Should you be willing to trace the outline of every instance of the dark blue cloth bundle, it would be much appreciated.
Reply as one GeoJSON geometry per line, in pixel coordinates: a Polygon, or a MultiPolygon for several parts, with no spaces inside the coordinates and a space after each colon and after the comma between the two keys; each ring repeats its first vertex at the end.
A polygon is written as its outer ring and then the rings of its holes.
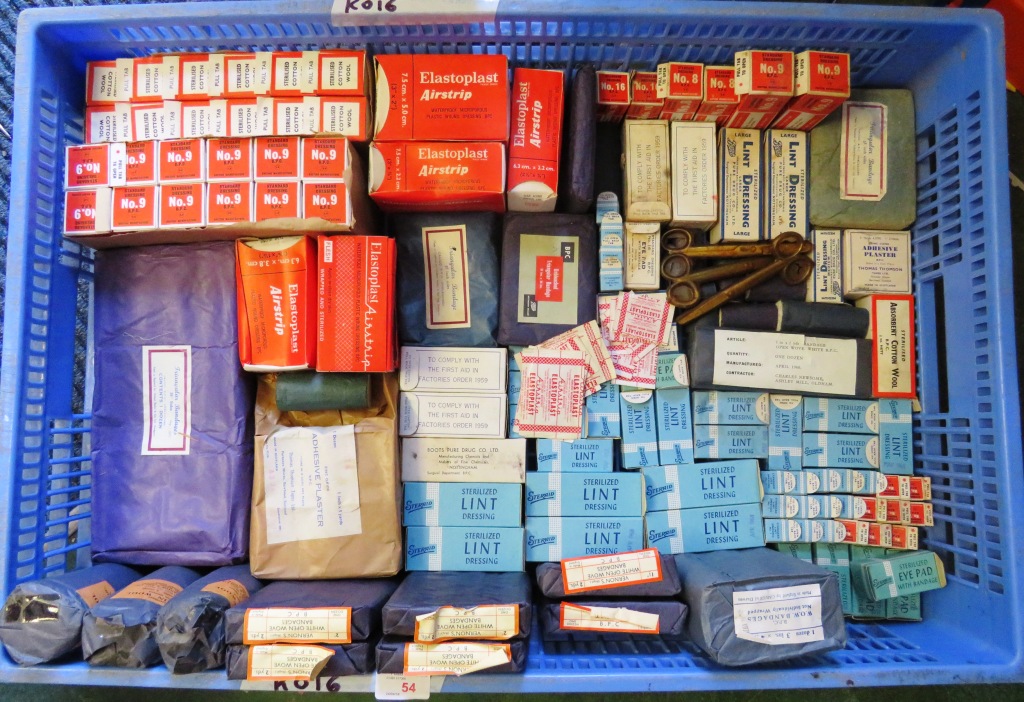
{"type": "Polygon", "coordinates": [[[601,591],[597,591],[588,598],[570,600],[568,604],[584,607],[623,608],[636,612],[658,615],[659,621],[659,634],[612,632],[602,632],[577,629],[561,629],[561,616],[562,602],[554,601],[545,601],[540,607],[540,622],[543,638],[547,641],[619,641],[639,637],[663,636],[677,638],[684,634],[688,608],[684,603],[677,599],[668,597],[656,598],[620,598],[604,597],[601,591]]]}
{"type": "MultiPolygon", "coordinates": [[[[310,644],[319,647],[330,649],[334,654],[319,672],[318,676],[346,676],[372,673],[375,666],[375,652],[376,640],[371,640],[339,645],[331,644],[310,644]]],[[[248,673],[248,661],[250,646],[244,645],[229,645],[226,652],[227,679],[232,680],[246,680],[248,673]]]]}
{"type": "Polygon", "coordinates": [[[621,598],[656,597],[676,596],[680,591],[681,586],[673,558],[669,555],[661,554],[662,581],[643,583],[612,587],[570,595],[565,593],[561,562],[539,563],[535,574],[537,585],[544,596],[555,600],[599,597],[604,598],[621,598]]]}

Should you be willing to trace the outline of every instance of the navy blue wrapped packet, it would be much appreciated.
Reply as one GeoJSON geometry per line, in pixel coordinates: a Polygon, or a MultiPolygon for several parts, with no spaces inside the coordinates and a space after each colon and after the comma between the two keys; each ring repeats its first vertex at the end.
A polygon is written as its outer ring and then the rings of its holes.
{"type": "MultiPolygon", "coordinates": [[[[346,676],[372,673],[375,666],[375,652],[376,640],[369,640],[340,645],[328,644],[311,644],[333,651],[333,655],[319,672],[319,676],[346,676]]],[[[226,651],[226,661],[227,679],[232,680],[246,680],[248,675],[250,646],[240,645],[229,645],[226,651]]]]}
{"type": "Polygon", "coordinates": [[[565,590],[561,564],[557,562],[542,563],[537,566],[535,575],[537,585],[544,596],[554,600],[585,598],[592,598],[596,595],[603,599],[612,598],[673,597],[681,591],[681,587],[674,561],[670,555],[660,554],[662,575],[662,581],[626,585],[624,586],[603,588],[598,591],[587,591],[574,594],[566,594],[565,590]]]}
{"type": "MultiPolygon", "coordinates": [[[[579,66],[572,81],[566,112],[563,146],[562,163],[559,174],[558,209],[563,212],[577,214],[587,213],[593,209],[595,200],[595,165],[597,142],[597,119],[596,112],[597,90],[596,70],[590,65],[579,66]]],[[[602,170],[621,170],[616,167],[602,170]]]]}
{"type": "Polygon", "coordinates": [[[248,564],[221,568],[194,582],[169,601],[158,613],[155,637],[162,658],[167,668],[174,674],[195,673],[223,666],[226,644],[224,622],[224,614],[231,607],[240,604],[262,588],[262,583],[250,574],[248,564]]]}
{"type": "Polygon", "coordinates": [[[404,637],[414,637],[417,616],[434,612],[441,607],[475,608],[484,605],[516,605],[519,609],[519,632],[513,638],[526,638],[530,634],[533,616],[530,578],[525,572],[494,572],[464,573],[419,571],[410,573],[383,607],[382,614],[383,634],[404,637]]]}
{"type": "Polygon", "coordinates": [[[688,608],[682,601],[671,597],[655,598],[620,598],[604,597],[602,590],[591,597],[563,602],[546,600],[540,606],[540,621],[543,638],[547,641],[619,641],[639,637],[661,636],[676,639],[684,634],[688,608]],[[594,631],[581,628],[562,627],[564,620],[572,621],[575,608],[622,608],[635,612],[658,616],[658,629],[656,633],[600,631],[594,631]]]}
{"type": "Polygon", "coordinates": [[[0,640],[13,660],[21,665],[35,665],[56,660],[80,648],[83,619],[90,608],[139,578],[139,573],[129,567],[116,564],[103,564],[96,566],[23,583],[15,587],[5,602],[0,622],[0,640]]]}
{"type": "Polygon", "coordinates": [[[96,252],[95,272],[95,391],[92,412],[92,553],[94,561],[144,565],[223,566],[243,561],[247,555],[253,467],[253,379],[242,372],[238,354],[233,241],[114,249],[96,252]]]}
{"type": "Polygon", "coordinates": [[[850,305],[830,303],[782,301],[775,303],[724,304],[718,311],[718,326],[724,328],[750,330],[776,331],[789,333],[856,338],[864,338],[867,334],[871,316],[868,310],[850,305]]]}
{"type": "Polygon", "coordinates": [[[191,569],[178,566],[169,566],[160,569],[136,581],[94,606],[84,618],[82,630],[83,656],[90,665],[141,668],[157,665],[161,659],[155,636],[157,615],[162,607],[187,586],[199,579],[199,574],[191,569]]]}
{"type": "MultiPolygon", "coordinates": [[[[376,669],[379,674],[405,674],[406,645],[414,645],[409,639],[385,636],[378,644],[376,650],[376,669]]],[[[491,646],[507,646],[510,659],[507,662],[479,671],[486,674],[499,673],[518,673],[524,671],[527,657],[527,640],[520,639],[507,642],[460,642],[464,643],[479,643],[491,646]]]]}
{"type": "Polygon", "coordinates": [[[381,579],[322,580],[318,581],[276,581],[269,584],[243,603],[228,610],[225,615],[225,635],[228,644],[244,644],[244,628],[246,612],[252,609],[275,608],[305,609],[350,607],[350,639],[354,642],[373,638],[380,632],[381,609],[394,592],[400,581],[396,578],[381,579]]]}

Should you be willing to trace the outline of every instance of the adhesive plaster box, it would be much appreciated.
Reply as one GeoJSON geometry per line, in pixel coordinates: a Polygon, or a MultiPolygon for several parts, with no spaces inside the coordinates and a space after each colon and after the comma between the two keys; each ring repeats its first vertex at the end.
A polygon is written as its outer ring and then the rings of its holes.
{"type": "Polygon", "coordinates": [[[802,464],[803,398],[799,395],[790,395],[770,394],[769,399],[769,453],[766,467],[770,470],[801,470],[802,464]]]}
{"type": "Polygon", "coordinates": [[[179,228],[198,228],[207,225],[207,216],[208,202],[205,183],[200,182],[163,184],[159,189],[161,201],[159,211],[159,226],[164,229],[179,228]]]}
{"type": "Polygon", "coordinates": [[[400,398],[399,436],[486,438],[504,438],[506,434],[507,412],[507,394],[486,394],[424,393],[402,392],[400,398]]]}
{"type": "Polygon", "coordinates": [[[704,97],[704,65],[697,63],[669,62],[657,65],[657,79],[656,88],[657,96],[664,100],[659,118],[674,121],[692,121],[704,97]]]}
{"type": "Polygon", "coordinates": [[[690,464],[694,463],[693,440],[693,422],[690,391],[688,388],[655,389],[655,408],[657,421],[658,453],[659,465],[679,464],[690,464]]]}
{"type": "Polygon", "coordinates": [[[254,169],[253,140],[249,138],[211,138],[206,140],[208,173],[207,178],[208,182],[253,180],[255,173],[254,169]]]}
{"type": "Polygon", "coordinates": [[[132,106],[127,103],[118,103],[110,105],[88,106],[85,111],[85,133],[86,143],[124,143],[134,141],[135,135],[132,106]]]}
{"type": "Polygon", "coordinates": [[[269,93],[277,97],[290,97],[315,94],[319,85],[319,51],[299,51],[295,52],[277,51],[272,53],[272,77],[269,93]]]}
{"type": "Polygon", "coordinates": [[[839,229],[811,229],[809,237],[814,247],[812,256],[815,264],[807,289],[806,302],[844,303],[842,279],[843,271],[842,236],[839,229]]]}
{"type": "Polygon", "coordinates": [[[661,285],[660,268],[661,249],[660,244],[660,235],[661,225],[656,222],[625,222],[624,249],[625,266],[623,283],[627,290],[651,291],[659,289],[661,285]]]}
{"type": "Polygon", "coordinates": [[[631,92],[631,101],[625,115],[627,119],[658,119],[664,105],[664,99],[659,97],[657,89],[658,76],[656,72],[633,71],[630,78],[631,92]]]}
{"type": "Polygon", "coordinates": [[[523,518],[522,505],[522,485],[507,483],[404,482],[403,526],[460,526],[521,527],[523,518]]]}
{"type": "Polygon", "coordinates": [[[376,139],[380,141],[431,140],[487,141],[506,142],[509,135],[509,103],[508,61],[504,55],[478,55],[406,54],[376,56],[376,139]]]}
{"type": "Polygon", "coordinates": [[[228,101],[223,99],[213,99],[209,100],[189,100],[180,102],[181,108],[181,138],[227,137],[228,131],[229,109],[228,101]]]}
{"type": "Polygon", "coordinates": [[[911,282],[911,247],[909,231],[850,230],[843,231],[843,288],[845,298],[854,299],[871,294],[910,295],[912,291],[911,282]]]}
{"type": "Polygon", "coordinates": [[[205,182],[207,174],[207,155],[203,140],[197,138],[160,141],[158,150],[160,162],[160,178],[161,184],[179,182],[184,183],[205,182]]]}
{"type": "Polygon", "coordinates": [[[328,181],[343,180],[350,165],[348,145],[347,140],[343,137],[307,137],[301,140],[301,172],[305,181],[314,181],[323,180],[328,181]]]}
{"type": "Polygon", "coordinates": [[[296,136],[257,137],[254,142],[254,177],[256,181],[289,180],[295,180],[302,177],[302,161],[300,145],[300,138],[296,136]]]}
{"type": "Polygon", "coordinates": [[[541,438],[536,440],[536,450],[537,470],[542,473],[551,472],[577,472],[608,473],[613,471],[615,446],[613,439],[590,438],[568,441],[541,438]]]}
{"type": "Polygon", "coordinates": [[[695,424],[704,425],[767,425],[769,421],[769,393],[738,391],[712,391],[694,390],[693,396],[695,424]]]}
{"type": "Polygon", "coordinates": [[[521,483],[525,482],[526,462],[526,439],[455,439],[433,438],[407,438],[402,440],[402,480],[408,482],[507,483],[521,483]]]}
{"type": "Polygon", "coordinates": [[[362,50],[327,49],[318,51],[318,82],[316,88],[317,95],[359,96],[367,96],[370,83],[369,76],[369,64],[366,59],[366,53],[362,50]]]}
{"type": "Polygon", "coordinates": [[[597,87],[597,117],[599,122],[606,122],[616,124],[620,123],[627,113],[631,100],[631,83],[629,73],[613,71],[596,71],[597,87]]]}
{"type": "Polygon", "coordinates": [[[618,518],[610,517],[526,517],[526,562],[549,562],[595,555],[606,555],[639,550],[645,548],[644,517],[630,517],[618,518]]]}
{"type": "Polygon", "coordinates": [[[127,102],[131,99],[132,91],[132,78],[134,67],[134,59],[118,59],[106,61],[95,61],[87,63],[86,70],[86,104],[90,106],[97,105],[107,105],[120,102],[127,102]]]}
{"type": "Polygon", "coordinates": [[[795,58],[795,94],[773,124],[773,128],[809,131],[843,103],[851,95],[850,54],[808,50],[797,54],[795,58]]]}
{"type": "Polygon", "coordinates": [[[139,141],[125,144],[126,154],[125,185],[155,185],[159,183],[159,170],[158,143],[153,141],[139,141]]]}
{"type": "Polygon", "coordinates": [[[160,202],[159,197],[159,186],[126,186],[114,188],[111,210],[111,226],[113,232],[152,229],[157,228],[159,221],[160,202]]]}
{"type": "Polygon", "coordinates": [[[224,96],[231,98],[247,98],[268,95],[271,89],[273,74],[273,52],[256,52],[254,53],[227,53],[222,55],[224,80],[224,96]]]}
{"type": "Polygon", "coordinates": [[[344,136],[351,140],[360,142],[369,140],[373,134],[372,129],[372,116],[369,102],[367,98],[359,97],[321,97],[315,99],[319,101],[319,111],[318,124],[313,127],[312,131],[328,135],[344,136]]]}
{"type": "Polygon", "coordinates": [[[639,468],[658,464],[657,413],[653,391],[637,392],[619,392],[622,439],[621,447],[623,468],[639,468]],[[631,400],[641,400],[636,402],[631,400]]]}
{"type": "Polygon", "coordinates": [[[759,501],[755,503],[653,512],[646,515],[647,547],[656,548],[663,554],[690,553],[747,548],[764,546],[765,540],[759,501]]]}
{"type": "Polygon", "coordinates": [[[400,371],[400,387],[402,391],[479,393],[504,393],[506,389],[507,361],[507,350],[503,348],[488,349],[440,347],[421,347],[403,346],[401,350],[400,371]]]}
{"type": "Polygon", "coordinates": [[[85,190],[70,190],[65,192],[64,203],[64,231],[65,235],[103,234],[111,232],[111,214],[112,188],[96,188],[85,190]]]}
{"type": "Polygon", "coordinates": [[[879,469],[878,439],[876,435],[865,435],[822,433],[808,433],[804,432],[803,463],[805,467],[817,467],[879,469]]]}
{"type": "Polygon", "coordinates": [[[719,157],[718,220],[709,231],[711,243],[730,242],[738,243],[758,241],[763,238],[761,210],[761,190],[762,186],[761,153],[762,134],[759,130],[726,128],[719,131],[719,157]]]}
{"type": "Polygon", "coordinates": [[[647,512],[752,503],[762,500],[759,464],[754,459],[733,461],[711,462],[694,465],[668,465],[647,467],[643,469],[647,512]]]}
{"type": "Polygon", "coordinates": [[[623,157],[623,207],[626,222],[668,222],[672,217],[671,182],[668,121],[660,120],[642,120],[626,119],[623,123],[622,139],[623,157]]]}
{"type": "Polygon", "coordinates": [[[740,102],[728,123],[729,127],[748,129],[766,129],[794,95],[794,53],[786,51],[771,51],[749,50],[738,52],[735,57],[736,78],[735,89],[740,102]]]}
{"type": "Polygon", "coordinates": [[[699,460],[716,459],[754,458],[765,459],[768,455],[768,431],[766,426],[695,425],[694,457],[699,460]]]}
{"type": "Polygon", "coordinates": [[[725,127],[727,123],[739,104],[739,99],[735,90],[735,66],[706,66],[704,70],[704,98],[692,120],[696,121],[715,122],[719,128],[725,127]]]}
{"type": "Polygon", "coordinates": [[[352,211],[351,200],[347,185],[343,181],[325,182],[309,182],[304,180],[302,184],[302,216],[306,219],[321,219],[333,224],[354,226],[352,211]]]}
{"type": "Polygon", "coordinates": [[[126,185],[126,148],[124,144],[101,143],[72,146],[67,147],[65,154],[65,190],[88,189],[126,185]]]}
{"type": "Polygon", "coordinates": [[[879,451],[880,469],[882,473],[896,475],[911,475],[913,471],[912,445],[913,441],[912,428],[912,400],[887,398],[878,400],[879,410],[879,451]]]}
{"type": "Polygon", "coordinates": [[[526,212],[554,212],[557,197],[562,125],[564,106],[564,73],[559,70],[516,68],[513,75],[511,136],[509,142],[509,167],[507,180],[508,210],[526,212]]]}
{"type": "Polygon", "coordinates": [[[880,398],[897,398],[912,399],[916,397],[916,349],[914,315],[914,299],[912,295],[892,294],[873,294],[857,300],[857,306],[868,310],[870,315],[869,336],[873,344],[872,367],[872,387],[873,395],[880,398]]]}
{"type": "Polygon", "coordinates": [[[524,528],[496,527],[478,525],[473,527],[408,527],[406,531],[406,555],[405,568],[409,571],[470,571],[507,572],[524,570],[524,528]]]}
{"type": "Polygon", "coordinates": [[[505,208],[505,149],[500,142],[375,142],[370,145],[369,160],[369,194],[385,211],[486,211],[503,212],[505,208]]]}
{"type": "Polygon", "coordinates": [[[301,201],[300,184],[296,181],[277,181],[265,182],[256,182],[254,191],[255,207],[255,221],[259,222],[282,218],[301,218],[301,201]]]}
{"type": "Polygon", "coordinates": [[[677,227],[688,227],[705,230],[714,224],[718,216],[717,149],[715,124],[707,122],[670,122],[670,139],[672,154],[671,174],[672,182],[672,212],[671,225],[677,227]]]}
{"type": "Polygon", "coordinates": [[[231,182],[212,182],[207,187],[208,208],[207,219],[209,225],[246,223],[255,221],[254,184],[248,180],[231,182]]]}
{"type": "Polygon", "coordinates": [[[526,478],[526,517],[595,516],[635,517],[644,515],[644,479],[640,473],[580,473],[528,472],[526,478]]]}
{"type": "Polygon", "coordinates": [[[823,492],[820,478],[816,475],[807,471],[791,471],[773,470],[764,472],[760,475],[765,494],[792,495],[805,495],[823,492]]]}
{"type": "Polygon", "coordinates": [[[598,391],[586,397],[585,402],[585,420],[586,434],[588,438],[621,438],[622,428],[620,409],[620,393],[619,386],[608,382],[601,385],[598,391]]]}
{"type": "Polygon", "coordinates": [[[806,132],[793,130],[772,129],[765,131],[764,158],[764,230],[767,238],[774,239],[787,232],[795,232],[807,239],[809,228],[808,174],[809,170],[809,138],[806,132]]]}

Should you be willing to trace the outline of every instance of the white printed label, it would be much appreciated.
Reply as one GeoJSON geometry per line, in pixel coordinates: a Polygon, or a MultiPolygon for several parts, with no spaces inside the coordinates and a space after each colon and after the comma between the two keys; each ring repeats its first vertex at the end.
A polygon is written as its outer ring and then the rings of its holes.
{"type": "Polygon", "coordinates": [[[323,647],[315,646],[260,645],[251,647],[249,653],[248,672],[247,679],[252,680],[309,680],[320,671],[334,654],[333,650],[323,647]]]}
{"type": "Polygon", "coordinates": [[[660,557],[656,548],[620,553],[610,555],[568,559],[562,561],[563,585],[566,594],[572,594],[601,589],[661,581],[663,577],[660,557]]]}
{"type": "Polygon", "coordinates": [[[494,23],[499,0],[379,0],[375,1],[359,0],[333,0],[331,15],[332,23],[336,26],[355,25],[359,26],[404,24],[413,25],[431,24],[440,21],[458,23],[494,23]]]}
{"type": "Polygon", "coordinates": [[[806,585],[739,592],[733,592],[734,626],[736,636],[741,639],[772,645],[797,644],[812,641],[821,641],[825,638],[822,622],[821,589],[818,583],[806,585]]]}
{"type": "Polygon", "coordinates": [[[292,428],[281,430],[267,437],[264,447],[264,471],[267,544],[275,544],[362,534],[355,440],[353,426],[326,428],[292,428]]]}
{"type": "Polygon", "coordinates": [[[143,412],[143,434],[141,455],[190,455],[191,414],[191,346],[143,346],[142,350],[143,412]]]}
{"type": "Polygon", "coordinates": [[[445,674],[462,675],[502,665],[511,662],[510,646],[506,644],[490,644],[467,642],[429,644],[409,643],[405,645],[404,658],[405,673],[409,675],[430,675],[445,674]]]}
{"type": "Polygon", "coordinates": [[[848,102],[843,103],[840,159],[840,199],[847,200],[879,201],[885,196],[887,189],[886,155],[887,147],[887,107],[882,103],[848,102]]]}
{"type": "Polygon", "coordinates": [[[417,616],[415,624],[414,641],[418,643],[434,643],[454,639],[478,639],[507,640],[519,633],[519,605],[481,605],[473,608],[464,608],[449,606],[439,608],[433,612],[417,616]]]}
{"type": "Polygon", "coordinates": [[[713,384],[725,386],[757,388],[796,393],[817,394],[854,395],[856,391],[857,345],[854,339],[833,339],[781,333],[715,330],[713,384]]]}
{"type": "Polygon", "coordinates": [[[660,620],[657,614],[640,612],[622,607],[586,607],[563,601],[561,607],[560,630],[578,630],[608,632],[652,634],[658,634],[660,630],[660,620]]]}
{"type": "Polygon", "coordinates": [[[376,700],[424,700],[430,698],[430,678],[422,676],[415,677],[393,674],[379,674],[375,674],[374,691],[376,700]]]}
{"type": "Polygon", "coordinates": [[[426,323],[427,329],[448,329],[469,328],[471,324],[467,250],[465,224],[445,227],[426,227],[422,229],[422,238],[425,276],[426,323]]]}
{"type": "Polygon", "coordinates": [[[281,642],[300,642],[345,644],[351,642],[351,607],[346,607],[334,608],[297,609],[285,608],[263,608],[246,610],[243,628],[243,643],[248,644],[281,642]]]}

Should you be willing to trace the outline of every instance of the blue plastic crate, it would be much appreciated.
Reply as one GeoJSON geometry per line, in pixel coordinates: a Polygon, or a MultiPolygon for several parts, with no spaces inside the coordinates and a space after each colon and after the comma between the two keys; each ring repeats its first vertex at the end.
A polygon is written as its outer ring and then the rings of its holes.
{"type": "MultiPolygon", "coordinates": [[[[918,172],[919,193],[913,236],[921,412],[915,431],[915,466],[933,481],[936,525],[924,531],[923,544],[943,556],[950,586],[926,596],[924,624],[852,624],[846,650],[787,665],[743,670],[720,669],[689,645],[532,643],[525,676],[473,675],[445,682],[445,691],[641,691],[1018,681],[1024,679],[1024,575],[1020,568],[1024,520],[1020,424],[1012,295],[1002,26],[995,12],[742,3],[500,0],[495,15],[438,16],[428,22],[392,15],[386,25],[332,24],[330,0],[278,1],[28,10],[19,22],[5,331],[0,388],[0,587],[4,594],[21,581],[81,565],[88,554],[90,365],[75,366],[76,349],[88,353],[92,255],[61,238],[62,147],[82,140],[85,61],[169,51],[296,50],[330,47],[366,47],[378,52],[505,53],[514,65],[570,68],[585,61],[606,69],[645,68],[667,60],[730,64],[735,51],[747,48],[850,51],[856,86],[912,87],[917,104],[918,172]]],[[[19,669],[0,655],[0,681],[233,688],[222,672],[173,677],[162,668],[139,672],[88,668],[82,664],[19,669]]],[[[343,682],[367,690],[366,680],[343,682]]]]}

